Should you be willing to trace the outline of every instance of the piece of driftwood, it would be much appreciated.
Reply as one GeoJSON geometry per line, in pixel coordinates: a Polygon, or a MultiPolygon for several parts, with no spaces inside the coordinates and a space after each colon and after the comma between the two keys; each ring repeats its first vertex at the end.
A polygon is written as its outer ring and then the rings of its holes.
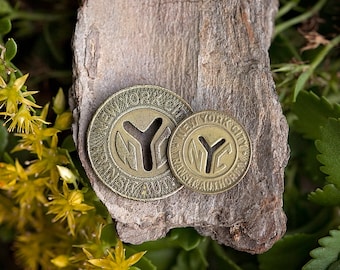
{"type": "Polygon", "coordinates": [[[287,142],[288,127],[277,98],[271,73],[268,53],[273,29],[273,21],[279,2],[271,0],[222,0],[216,1],[196,0],[86,0],[80,8],[74,38],[74,84],[71,100],[74,117],[73,131],[80,158],[95,191],[116,221],[118,233],[122,240],[135,244],[164,237],[171,228],[193,226],[200,234],[211,237],[221,243],[243,251],[258,253],[266,251],[284,234],[286,227],[286,218],[282,209],[283,175],[289,154],[287,142]],[[89,122],[97,108],[112,94],[123,88],[143,84],[158,85],[174,91],[188,101],[194,111],[209,109],[227,111],[242,123],[248,132],[252,143],[253,155],[249,171],[240,183],[226,192],[215,195],[203,195],[184,188],[166,199],[148,202],[133,201],[115,194],[96,177],[89,163],[86,148],[86,134],[89,122]]]}

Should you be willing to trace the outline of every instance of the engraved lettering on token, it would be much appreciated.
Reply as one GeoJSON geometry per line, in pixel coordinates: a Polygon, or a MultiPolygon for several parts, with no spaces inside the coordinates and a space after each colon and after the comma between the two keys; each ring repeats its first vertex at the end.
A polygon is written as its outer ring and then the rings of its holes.
{"type": "Polygon", "coordinates": [[[124,197],[137,200],[154,200],[167,197],[179,190],[183,186],[172,174],[169,167],[166,151],[169,139],[176,125],[186,117],[192,113],[190,106],[176,94],[161,87],[146,85],[144,86],[136,86],[119,91],[105,101],[97,110],[88,128],[87,145],[89,158],[94,171],[98,178],[113,191],[124,197]]]}
{"type": "Polygon", "coordinates": [[[248,135],[243,127],[234,119],[222,112],[214,111],[203,111],[190,116],[177,126],[170,138],[168,148],[168,156],[170,168],[174,174],[182,184],[198,192],[210,194],[223,192],[229,189],[238,183],[245,175],[249,167],[251,159],[251,144],[248,135]]]}

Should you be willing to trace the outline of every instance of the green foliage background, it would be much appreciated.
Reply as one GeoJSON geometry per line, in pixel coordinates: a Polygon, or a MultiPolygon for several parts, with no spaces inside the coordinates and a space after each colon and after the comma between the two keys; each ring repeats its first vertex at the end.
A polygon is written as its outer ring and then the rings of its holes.
{"type": "MultiPolygon", "coordinates": [[[[67,107],[65,96],[72,83],[72,60],[71,41],[76,19],[78,1],[61,0],[57,1],[47,0],[0,0],[0,76],[0,105],[5,127],[0,128],[0,269],[88,269],[116,263],[119,256],[125,257],[119,248],[119,240],[115,234],[114,225],[105,208],[95,196],[81,167],[70,134],[70,113],[67,107]],[[18,89],[18,97],[26,109],[22,128],[16,117],[20,110],[15,107],[10,112],[6,89],[14,89],[21,77],[23,82],[18,89]],[[53,150],[61,159],[52,164],[49,171],[40,171],[33,165],[47,159],[44,155],[46,149],[53,150]],[[33,185],[34,195],[43,194],[47,200],[24,197],[20,188],[22,183],[33,185]],[[38,139],[29,139],[25,133],[41,134],[41,149],[35,144],[38,139]],[[73,197],[71,216],[62,211],[72,203],[66,200],[71,193],[73,197]],[[37,108],[34,104],[44,105],[51,101],[51,107],[37,108]],[[40,177],[42,185],[32,176],[32,172],[40,177]],[[39,89],[39,94],[26,91],[39,89]],[[31,74],[25,81],[23,74],[31,74]]],[[[289,142],[291,150],[291,159],[286,169],[284,201],[284,207],[288,220],[287,234],[267,252],[260,255],[251,255],[222,246],[208,238],[200,236],[191,228],[172,230],[166,238],[136,246],[125,245],[126,257],[130,257],[135,265],[117,269],[204,269],[240,269],[283,270],[340,269],[340,88],[340,3],[336,0],[281,0],[276,22],[276,28],[270,51],[273,74],[277,87],[277,92],[290,127],[289,142]],[[140,261],[138,257],[141,251],[148,251],[140,261]]]]}

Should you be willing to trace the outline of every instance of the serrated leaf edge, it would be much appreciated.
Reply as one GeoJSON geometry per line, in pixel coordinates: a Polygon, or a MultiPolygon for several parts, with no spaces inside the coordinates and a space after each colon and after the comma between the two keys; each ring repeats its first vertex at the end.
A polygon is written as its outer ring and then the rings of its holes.
{"type": "Polygon", "coordinates": [[[340,253],[340,233],[339,229],[335,230],[330,230],[328,236],[323,237],[318,240],[318,243],[321,245],[310,252],[310,256],[313,258],[303,266],[302,270],[316,270],[327,269],[327,267],[337,260],[338,256],[340,253]],[[320,258],[319,256],[326,252],[329,256],[331,253],[332,256],[331,261],[329,261],[329,258],[326,258],[327,262],[323,262],[321,261],[326,259],[324,258],[320,258]],[[332,248],[332,244],[336,243],[337,241],[338,243],[338,250],[335,250],[332,255],[331,252],[333,251],[331,250],[335,248],[333,244],[332,248]],[[324,268],[319,268],[320,266],[324,266],[324,268]],[[324,264],[329,263],[326,265],[324,264]],[[334,239],[337,238],[339,239],[334,239]]]}

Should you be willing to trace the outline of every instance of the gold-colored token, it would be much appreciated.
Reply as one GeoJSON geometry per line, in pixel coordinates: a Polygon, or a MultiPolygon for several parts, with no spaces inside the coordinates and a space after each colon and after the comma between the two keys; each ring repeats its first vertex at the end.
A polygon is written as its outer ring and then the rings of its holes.
{"type": "Polygon", "coordinates": [[[169,168],[166,151],[170,135],[179,122],[192,113],[190,106],[175,93],[160,87],[148,85],[136,86],[119,91],[106,100],[99,108],[93,117],[88,129],[87,145],[89,160],[98,178],[112,190],[124,197],[137,200],[154,200],[164,198],[178,191],[182,186],[172,174],[169,168]]]}
{"type": "Polygon", "coordinates": [[[235,185],[241,180],[248,170],[251,159],[251,145],[250,140],[244,128],[234,119],[223,112],[215,111],[204,111],[193,114],[187,118],[176,127],[169,141],[168,150],[168,157],[171,170],[180,182],[187,187],[195,191],[208,194],[213,194],[223,192],[229,189],[235,185]]]}

